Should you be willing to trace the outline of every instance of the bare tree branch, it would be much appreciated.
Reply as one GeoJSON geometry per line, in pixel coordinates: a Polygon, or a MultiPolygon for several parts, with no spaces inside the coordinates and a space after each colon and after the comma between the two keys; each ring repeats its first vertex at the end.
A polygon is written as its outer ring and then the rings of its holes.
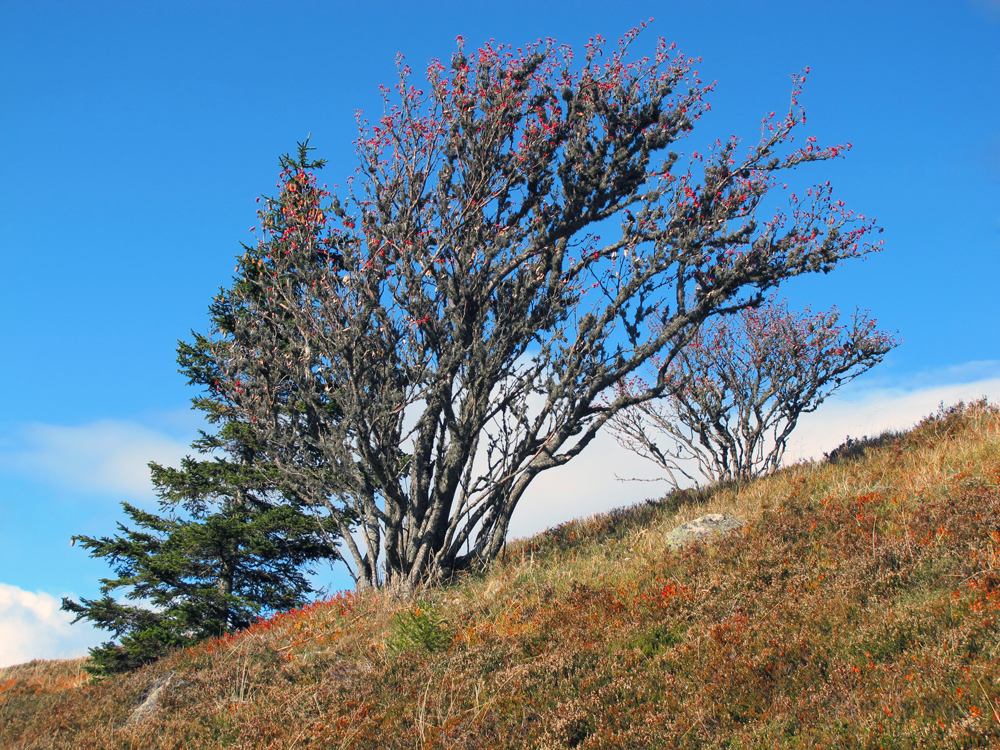
{"type": "Polygon", "coordinates": [[[691,62],[660,40],[652,57],[631,61],[625,51],[641,29],[632,29],[606,57],[599,38],[587,45],[583,66],[575,69],[570,48],[538,43],[517,51],[488,44],[466,57],[461,39],[450,69],[435,61],[428,68],[426,92],[415,87],[401,58],[396,90],[385,89],[386,111],[374,126],[362,121],[357,150],[360,164],[342,199],[318,186],[306,147],[283,163],[281,193],[260,212],[266,237],[241,262],[243,281],[228,293],[233,304],[251,309],[216,349],[226,380],[219,385],[257,427],[284,479],[306,498],[351,510],[344,519],[360,526],[367,550],[346,542],[360,585],[409,587],[487,562],[501,551],[512,513],[535,476],[579,456],[609,418],[666,393],[669,366],[710,316],[754,304],[766,290],[795,275],[833,269],[840,261],[872,251],[864,239],[873,226],[849,212],[822,186],[763,221],[757,215],[782,170],[839,156],[845,146],[790,148],[792,132],[805,118],[797,101],[804,77],[796,77],[792,106],[784,118],[764,118],[760,141],[739,158],[737,139],[689,156],[687,171],[678,172],[682,157],[667,149],[687,134],[706,109],[706,87],[691,72],[691,62]],[[657,378],[642,391],[609,392],[657,356],[657,378]],[[621,236],[606,242],[590,231],[617,216],[621,236]],[[275,409],[283,392],[292,408],[275,409]]]}
{"type": "MultiPolygon", "coordinates": [[[[837,309],[818,314],[789,312],[786,303],[772,298],[759,308],[750,308],[706,322],[691,343],[674,359],[667,372],[672,385],[666,398],[640,403],[615,414],[610,428],[620,445],[659,465],[675,488],[681,486],[681,476],[693,483],[751,479],[778,469],[790,436],[802,414],[812,412],[843,384],[876,366],[897,343],[892,337],[875,329],[875,321],[855,312],[849,328],[840,325],[837,309]]],[[[636,377],[617,386],[620,392],[644,392],[648,387],[636,377]]]]}

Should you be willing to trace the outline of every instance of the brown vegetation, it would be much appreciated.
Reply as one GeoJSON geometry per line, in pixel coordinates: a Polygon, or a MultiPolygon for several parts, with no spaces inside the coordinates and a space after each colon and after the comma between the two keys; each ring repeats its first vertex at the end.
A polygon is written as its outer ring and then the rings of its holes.
{"type": "Polygon", "coordinates": [[[661,501],[566,524],[509,547],[486,574],[423,593],[418,600],[394,599],[385,594],[347,595],[259,624],[233,637],[209,641],[126,677],[65,682],[79,663],[32,664],[0,671],[0,746],[7,748],[694,748],[753,747],[966,748],[1000,744],[1000,565],[1000,410],[982,402],[941,411],[907,434],[852,444],[836,461],[799,465],[750,484],[671,494],[661,501]],[[720,540],[670,552],[662,541],[674,526],[704,513],[723,511],[749,519],[745,527],[720,540]],[[129,724],[130,714],[166,675],[174,675],[148,719],[129,724]]]}

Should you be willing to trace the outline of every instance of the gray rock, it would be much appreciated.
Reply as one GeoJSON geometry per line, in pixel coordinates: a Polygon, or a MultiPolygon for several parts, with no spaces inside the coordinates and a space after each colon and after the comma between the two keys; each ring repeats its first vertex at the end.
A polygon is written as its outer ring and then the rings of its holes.
{"type": "Polygon", "coordinates": [[[141,723],[155,713],[163,695],[175,680],[176,675],[171,672],[155,680],[147,691],[146,696],[142,703],[134,709],[126,722],[126,726],[133,726],[141,723]]]}
{"type": "Polygon", "coordinates": [[[348,686],[364,675],[371,673],[373,670],[371,663],[364,661],[338,660],[328,667],[325,672],[325,681],[340,686],[348,686]]]}
{"type": "Polygon", "coordinates": [[[746,523],[743,519],[726,514],[712,513],[700,517],[685,523],[679,526],[666,535],[666,544],[673,549],[679,549],[692,541],[705,539],[711,536],[722,534],[741,527],[746,523]]]}

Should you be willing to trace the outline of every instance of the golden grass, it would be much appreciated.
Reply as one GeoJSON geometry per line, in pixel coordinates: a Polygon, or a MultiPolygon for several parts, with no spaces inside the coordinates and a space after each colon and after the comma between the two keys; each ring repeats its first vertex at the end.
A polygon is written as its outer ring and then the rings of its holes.
{"type": "Polygon", "coordinates": [[[1000,410],[982,402],[944,410],[905,435],[888,435],[855,447],[856,458],[793,466],[755,483],[672,494],[659,501],[561,525],[531,539],[513,542],[487,573],[404,600],[381,592],[360,598],[349,593],[174,655],[132,675],[69,686],[77,666],[31,665],[0,671],[9,685],[0,695],[0,746],[7,748],[699,748],[772,747],[959,748],[1000,746],[1000,568],[1000,410]],[[727,512],[748,519],[746,527],[724,538],[678,551],[666,550],[665,535],[679,524],[709,512],[727,512]],[[143,723],[128,723],[133,709],[169,675],[158,709],[143,723]]]}
{"type": "Polygon", "coordinates": [[[76,689],[88,683],[92,677],[83,669],[86,658],[60,660],[36,660],[23,664],[0,668],[0,686],[11,686],[15,683],[30,685],[42,691],[51,692],[76,689]]]}

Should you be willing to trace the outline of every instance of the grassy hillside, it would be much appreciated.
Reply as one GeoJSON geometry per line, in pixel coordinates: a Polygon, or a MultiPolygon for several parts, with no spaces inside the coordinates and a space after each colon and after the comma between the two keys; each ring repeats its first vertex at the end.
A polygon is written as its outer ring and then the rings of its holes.
{"type": "Polygon", "coordinates": [[[0,746],[6,748],[626,748],[987,747],[1000,745],[1000,488],[1000,410],[981,404],[942,411],[907,434],[852,445],[830,462],[800,465],[746,486],[676,493],[661,501],[565,525],[509,547],[488,573],[409,601],[347,595],[266,622],[236,636],[202,644],[129,676],[81,685],[78,663],[36,663],[0,671],[0,746]],[[746,527],[716,541],[670,551],[663,539],[676,525],[709,512],[727,512],[749,519],[746,527]],[[128,717],[157,686],[158,706],[138,722],[128,717]]]}

